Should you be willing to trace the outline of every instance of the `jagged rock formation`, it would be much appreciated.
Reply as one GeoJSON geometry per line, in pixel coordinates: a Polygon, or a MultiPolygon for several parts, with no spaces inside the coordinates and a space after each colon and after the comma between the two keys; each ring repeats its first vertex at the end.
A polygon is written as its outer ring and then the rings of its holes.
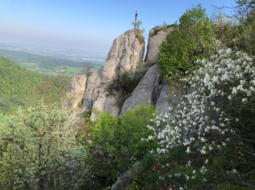
{"type": "Polygon", "coordinates": [[[152,63],[156,63],[158,60],[159,59],[158,54],[159,50],[159,46],[165,39],[168,33],[172,31],[173,29],[174,28],[170,25],[169,25],[166,32],[158,27],[156,27],[150,30],[149,35],[148,41],[147,50],[145,61],[145,62],[152,63]]]}
{"type": "MultiPolygon", "coordinates": [[[[122,106],[116,104],[120,95],[121,97],[121,92],[114,91],[114,95],[110,94],[107,89],[113,80],[120,80],[120,74],[126,71],[135,70],[143,58],[144,52],[144,43],[139,41],[136,35],[136,30],[129,30],[115,39],[106,59],[104,66],[90,75],[87,79],[80,76],[77,76],[73,78],[67,94],[67,98],[75,96],[75,100],[66,101],[65,106],[69,108],[76,109],[82,104],[82,109],[75,114],[80,113],[84,110],[91,112],[91,119],[95,119],[96,115],[96,109],[98,112],[109,111],[114,116],[118,116],[119,114],[123,114],[128,110],[135,106],[133,105],[138,105],[143,101],[149,104],[157,105],[159,109],[159,113],[165,112],[169,106],[168,101],[169,97],[168,90],[169,85],[163,82],[158,72],[159,67],[156,64],[150,67],[133,92],[131,97],[126,100],[122,106]],[[84,83],[84,86],[79,85],[84,83]]],[[[167,32],[158,27],[153,28],[150,32],[148,41],[147,52],[145,61],[148,63],[154,63],[158,61],[158,57],[159,45],[169,32],[173,30],[172,26],[168,26],[167,32]]]]}
{"type": "MultiPolygon", "coordinates": [[[[88,110],[92,113],[90,118],[95,119],[95,112],[92,110],[96,108],[99,112],[108,111],[114,116],[118,116],[120,109],[116,103],[118,97],[114,96],[108,96],[107,90],[108,86],[114,79],[118,79],[119,73],[130,70],[136,69],[138,62],[142,60],[144,52],[144,43],[139,41],[136,37],[136,30],[129,30],[114,40],[113,44],[109,53],[106,59],[104,66],[92,74],[88,79],[86,83],[84,96],[83,103],[83,109],[88,110]]],[[[118,92],[114,93],[118,95],[118,92]]]]}
{"type": "MultiPolygon", "coordinates": [[[[154,65],[149,68],[147,72],[133,92],[131,97],[126,100],[123,105],[121,109],[121,115],[125,113],[128,110],[132,108],[136,105],[138,105],[143,101],[149,104],[158,105],[159,114],[167,111],[167,109],[170,105],[168,104],[168,100],[169,96],[167,95],[169,86],[166,82],[164,85],[162,79],[158,73],[159,66],[154,65]],[[164,88],[162,90],[163,84],[164,88]]],[[[158,59],[159,46],[166,37],[169,32],[173,30],[172,26],[167,27],[167,32],[158,27],[156,27],[150,30],[148,41],[146,59],[145,57],[145,62],[150,63],[157,63],[158,59]]]]}

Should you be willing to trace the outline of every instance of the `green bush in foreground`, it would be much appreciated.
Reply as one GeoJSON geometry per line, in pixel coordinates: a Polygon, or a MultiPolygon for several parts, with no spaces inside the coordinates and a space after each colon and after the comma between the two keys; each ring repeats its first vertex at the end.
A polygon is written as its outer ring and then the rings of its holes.
{"type": "Polygon", "coordinates": [[[128,111],[122,116],[114,117],[107,112],[101,114],[99,119],[96,123],[96,126],[92,128],[91,139],[91,144],[89,145],[90,153],[92,156],[93,170],[94,174],[102,180],[107,181],[105,184],[110,185],[116,178],[119,175],[118,172],[122,173],[126,171],[132,167],[137,161],[141,160],[148,151],[152,149],[156,150],[156,142],[141,141],[143,140],[140,140],[154,134],[154,131],[147,128],[147,125],[151,123],[150,119],[156,117],[156,109],[152,106],[148,106],[145,104],[141,104],[137,109],[128,111]]]}
{"type": "Polygon", "coordinates": [[[25,111],[21,110],[18,111],[18,115],[22,122],[21,124],[13,123],[17,118],[14,116],[4,117],[4,124],[0,126],[0,189],[39,189],[73,189],[85,184],[89,174],[89,168],[87,168],[84,162],[86,154],[84,147],[76,141],[75,137],[77,130],[72,128],[72,123],[68,118],[68,114],[58,109],[57,106],[52,106],[50,110],[41,100],[36,107],[31,107],[25,111]]]}

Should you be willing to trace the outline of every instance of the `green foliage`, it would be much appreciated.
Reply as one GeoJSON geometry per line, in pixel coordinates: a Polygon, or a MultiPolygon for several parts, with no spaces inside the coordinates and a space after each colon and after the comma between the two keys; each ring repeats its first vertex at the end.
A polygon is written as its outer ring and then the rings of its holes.
{"type": "Polygon", "coordinates": [[[165,22],[164,21],[161,27],[163,31],[167,32],[167,30],[168,24],[165,22]]]}
{"type": "Polygon", "coordinates": [[[252,19],[248,22],[244,17],[238,18],[229,18],[227,17],[221,12],[216,9],[211,18],[211,20],[214,24],[213,31],[215,34],[214,46],[215,52],[220,48],[230,48],[235,51],[242,51],[246,52],[251,55],[255,55],[255,35],[254,30],[255,32],[254,21],[253,22],[252,19]]]}
{"type": "Polygon", "coordinates": [[[175,26],[173,25],[169,25],[165,22],[163,22],[163,24],[159,26],[154,27],[153,30],[154,30],[153,35],[156,35],[158,32],[163,30],[165,32],[169,31],[168,30],[168,28],[175,26]]]}
{"type": "Polygon", "coordinates": [[[176,147],[171,151],[167,154],[163,155],[153,154],[155,155],[145,155],[143,159],[140,163],[143,169],[139,174],[133,181],[129,180],[129,184],[123,188],[132,190],[138,187],[142,190],[167,189],[173,189],[182,187],[184,189],[196,190],[213,189],[220,189],[225,190],[235,189],[252,190],[252,187],[248,187],[243,184],[237,183],[238,177],[233,173],[230,172],[231,168],[226,162],[229,158],[225,156],[214,155],[210,154],[203,156],[198,157],[197,155],[192,153],[188,155],[185,151],[185,147],[176,147]],[[206,170],[201,173],[203,165],[206,170]],[[206,165],[205,162],[208,158],[208,162],[206,165]],[[227,176],[226,170],[230,173],[227,176]]]}
{"type": "Polygon", "coordinates": [[[28,96],[29,89],[39,84],[48,79],[50,78],[46,76],[41,74],[40,74],[24,69],[10,60],[6,58],[2,57],[0,57],[0,113],[6,113],[11,112],[12,107],[13,108],[17,108],[17,106],[23,106],[27,105],[26,98],[27,94],[28,96]]]}
{"type": "Polygon", "coordinates": [[[137,22],[130,23],[134,26],[134,29],[136,33],[136,37],[139,41],[141,43],[145,43],[145,38],[143,34],[145,30],[144,29],[140,30],[140,25],[143,23],[141,21],[137,21],[137,22]]]}
{"type": "Polygon", "coordinates": [[[131,23],[134,27],[135,30],[140,30],[140,25],[143,23],[140,21],[136,21],[138,22],[133,22],[131,23]]]}
{"type": "Polygon", "coordinates": [[[210,55],[208,54],[212,46],[212,38],[214,35],[212,29],[212,24],[209,19],[206,15],[205,11],[200,4],[198,6],[190,10],[186,11],[179,20],[179,25],[175,24],[173,28],[175,29],[167,35],[166,39],[160,46],[159,56],[159,60],[158,64],[161,69],[161,75],[166,79],[183,76],[187,73],[185,72],[190,72],[196,69],[196,65],[195,60],[210,55]]]}
{"type": "Polygon", "coordinates": [[[18,115],[22,122],[21,124],[15,124],[16,116],[5,117],[4,123],[0,128],[0,158],[0,185],[1,189],[71,189],[75,188],[75,189],[85,183],[88,178],[89,172],[84,163],[86,153],[84,147],[79,144],[75,137],[77,132],[76,128],[72,128],[72,122],[68,117],[68,113],[59,110],[57,106],[48,107],[40,100],[37,107],[31,107],[24,111],[19,108],[18,115]]]}
{"type": "Polygon", "coordinates": [[[140,43],[145,43],[145,39],[146,39],[143,34],[144,33],[144,29],[142,30],[137,30],[136,33],[136,38],[138,39],[140,43]]]}
{"type": "Polygon", "coordinates": [[[64,73],[60,73],[62,74],[59,74],[55,77],[40,84],[29,90],[29,94],[28,99],[30,100],[30,104],[36,104],[38,100],[43,99],[44,99],[45,103],[49,105],[51,105],[55,103],[60,107],[63,109],[64,107],[64,97],[66,96],[66,92],[69,86],[70,78],[70,76],[64,73]]]}
{"type": "Polygon", "coordinates": [[[115,117],[112,116],[107,112],[101,114],[98,121],[96,123],[95,127],[92,128],[91,141],[89,145],[90,149],[90,154],[92,155],[93,169],[95,175],[107,181],[105,185],[109,184],[115,180],[118,175],[118,172],[122,172],[126,171],[132,167],[137,161],[142,160],[143,156],[149,151],[147,150],[155,149],[156,147],[155,141],[149,142],[140,140],[143,138],[145,138],[154,133],[153,131],[147,128],[147,125],[151,123],[150,119],[155,117],[156,112],[153,106],[148,106],[143,103],[139,107],[134,110],[130,110],[126,112],[123,116],[115,117]]]}

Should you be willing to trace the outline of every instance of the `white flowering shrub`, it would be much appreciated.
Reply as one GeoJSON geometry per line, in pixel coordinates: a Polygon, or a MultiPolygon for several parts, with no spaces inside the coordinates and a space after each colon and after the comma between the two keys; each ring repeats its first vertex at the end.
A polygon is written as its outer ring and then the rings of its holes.
{"type": "Polygon", "coordinates": [[[14,116],[5,117],[5,123],[0,128],[0,189],[75,189],[80,186],[85,184],[90,174],[90,168],[86,166],[84,161],[86,154],[84,147],[77,142],[75,136],[77,132],[76,128],[72,128],[72,122],[69,118],[67,113],[60,110],[54,105],[50,110],[41,100],[36,107],[30,107],[27,111],[19,110],[17,114],[18,118],[14,116]],[[17,124],[13,123],[17,120],[21,119],[22,123],[17,124]]]}
{"type": "Polygon", "coordinates": [[[220,153],[225,155],[226,160],[229,162],[229,169],[237,172],[241,183],[250,185],[254,182],[254,178],[249,180],[249,175],[240,176],[238,172],[238,168],[252,175],[255,170],[255,79],[255,65],[253,59],[245,53],[239,52],[234,52],[230,49],[220,49],[217,55],[210,56],[210,61],[204,60],[197,60],[197,64],[201,67],[191,75],[182,79],[183,82],[187,84],[193,89],[192,93],[182,96],[180,103],[175,108],[169,108],[169,113],[165,113],[164,117],[158,117],[156,121],[157,125],[162,127],[157,136],[149,137],[148,140],[158,138],[158,142],[161,146],[157,151],[159,154],[166,153],[178,146],[186,146],[186,153],[197,153],[201,155],[216,154],[220,153]]]}

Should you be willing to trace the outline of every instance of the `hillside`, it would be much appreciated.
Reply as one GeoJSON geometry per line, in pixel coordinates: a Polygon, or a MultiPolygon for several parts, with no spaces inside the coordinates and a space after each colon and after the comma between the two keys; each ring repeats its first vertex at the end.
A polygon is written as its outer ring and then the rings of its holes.
{"type": "Polygon", "coordinates": [[[29,89],[44,81],[44,80],[48,78],[49,77],[23,68],[15,63],[9,59],[2,57],[0,57],[0,113],[5,113],[10,112],[12,107],[22,106],[26,105],[26,103],[25,98],[27,94],[29,89]]]}

